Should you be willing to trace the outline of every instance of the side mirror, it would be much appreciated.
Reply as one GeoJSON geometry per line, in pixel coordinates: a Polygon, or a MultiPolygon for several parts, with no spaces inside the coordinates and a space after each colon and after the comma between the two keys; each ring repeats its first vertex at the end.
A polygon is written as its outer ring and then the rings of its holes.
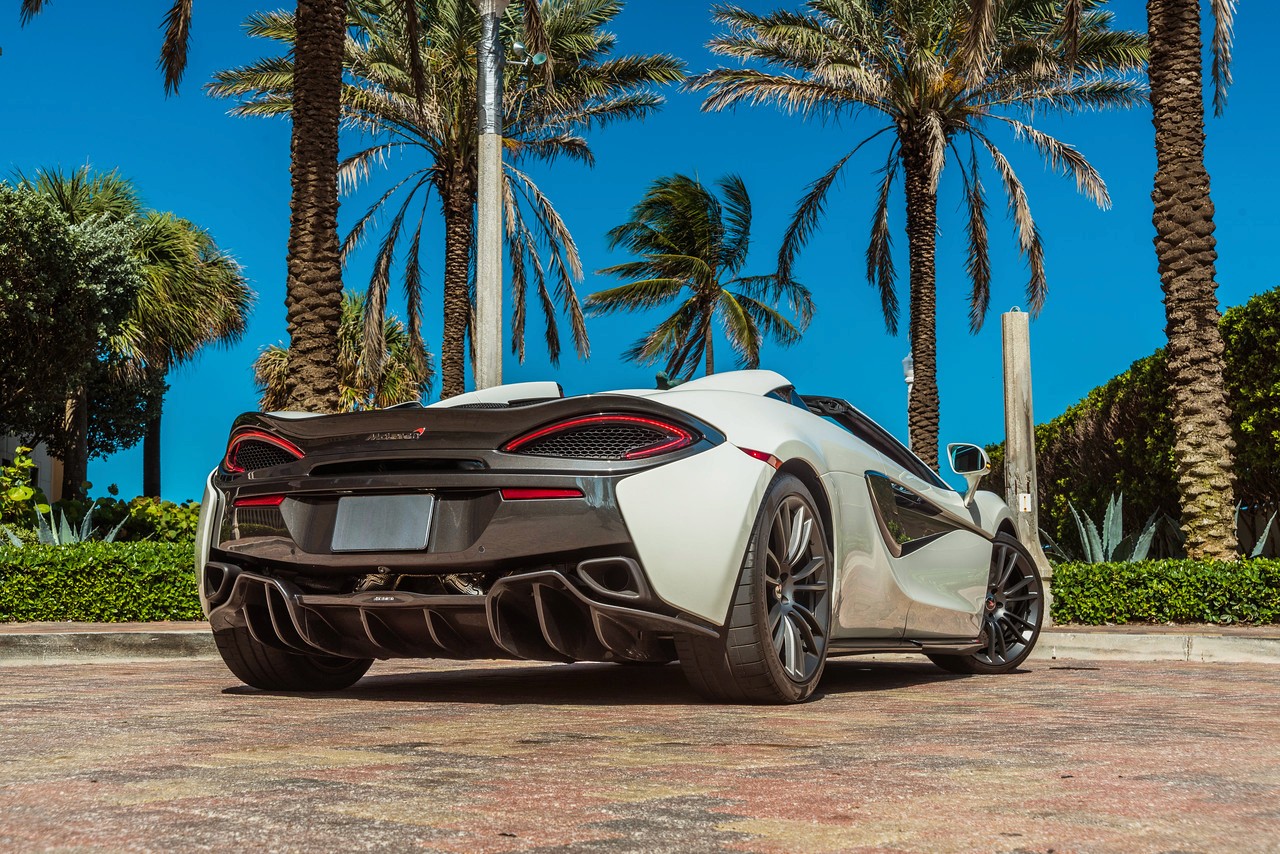
{"type": "Polygon", "coordinates": [[[990,470],[990,461],[984,450],[980,446],[964,443],[953,443],[948,445],[947,452],[952,471],[964,478],[968,486],[964,498],[965,507],[970,505],[980,481],[990,470]]]}

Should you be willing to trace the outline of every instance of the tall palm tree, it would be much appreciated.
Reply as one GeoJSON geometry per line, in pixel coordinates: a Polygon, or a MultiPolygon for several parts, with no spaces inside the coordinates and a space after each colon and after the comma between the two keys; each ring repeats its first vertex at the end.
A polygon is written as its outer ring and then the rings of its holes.
{"type": "MultiPolygon", "coordinates": [[[[371,318],[365,343],[371,354],[379,351],[377,319],[385,305],[398,248],[408,238],[403,274],[410,334],[420,342],[421,306],[420,246],[424,219],[434,191],[444,220],[442,394],[447,397],[463,391],[466,336],[470,313],[469,287],[475,237],[477,123],[475,57],[481,22],[473,0],[423,0],[419,5],[422,21],[415,37],[400,19],[386,13],[387,0],[358,0],[350,5],[352,36],[347,45],[348,84],[342,97],[347,122],[375,137],[372,144],[344,159],[339,177],[352,189],[393,155],[408,155],[404,166],[354,226],[343,246],[347,252],[384,225],[370,283],[371,318]],[[429,77],[423,99],[416,98],[411,73],[414,37],[429,77]]],[[[683,63],[669,56],[614,56],[616,38],[604,29],[622,9],[621,0],[544,0],[540,10],[546,43],[556,60],[551,89],[541,80],[530,80],[526,66],[508,64],[505,69],[505,193],[506,235],[514,300],[512,349],[523,360],[526,292],[532,285],[546,321],[546,345],[554,363],[561,354],[555,303],[569,316],[575,348],[584,357],[590,347],[574,286],[582,271],[576,247],[562,217],[522,167],[522,160],[552,161],[562,155],[590,164],[593,158],[583,132],[618,119],[643,118],[664,102],[652,87],[683,79],[683,63]]],[[[288,112],[293,68],[287,58],[264,60],[217,75],[212,94],[243,99],[235,111],[243,115],[278,115],[288,112]]],[[[252,16],[248,23],[249,33],[290,45],[295,37],[293,16],[279,13],[252,16]]],[[[505,42],[526,41],[527,13],[512,6],[502,20],[505,42]]]]}
{"type": "MultiPolygon", "coordinates": [[[[1204,161],[1205,134],[1202,72],[1201,1],[1148,0],[1149,72],[1157,164],[1153,196],[1156,253],[1166,312],[1172,416],[1176,437],[1174,453],[1187,554],[1193,557],[1231,560],[1238,556],[1234,515],[1234,441],[1230,427],[1230,405],[1223,380],[1223,354],[1216,289],[1216,246],[1209,176],[1204,161]]],[[[1210,0],[1215,25],[1212,45],[1215,116],[1223,112],[1229,85],[1235,0],[1210,0]]],[[[975,44],[990,37],[991,23],[1000,5],[996,0],[977,0],[971,12],[975,44]]],[[[1065,0],[1064,30],[1070,46],[1078,44],[1086,0],[1065,0]]]]}
{"type": "MultiPolygon", "coordinates": [[[[1157,164],[1153,194],[1156,255],[1165,301],[1169,379],[1176,440],[1174,454],[1188,556],[1233,561],[1238,555],[1234,516],[1234,444],[1230,424],[1230,405],[1223,380],[1223,343],[1220,335],[1215,262],[1214,213],[1204,155],[1205,137],[1201,63],[1201,2],[1147,0],[1151,55],[1149,68],[1157,164]]],[[[1215,113],[1221,114],[1229,81],[1234,0],[1212,0],[1215,19],[1214,52],[1215,113]]]]}
{"type": "Polygon", "coordinates": [[[779,253],[778,272],[784,280],[824,214],[829,191],[848,162],[870,141],[890,132],[866,258],[868,281],[878,290],[888,331],[897,334],[898,298],[888,216],[889,194],[900,172],[905,189],[909,254],[909,337],[916,373],[908,408],[912,450],[933,468],[937,466],[939,400],[936,379],[936,299],[935,261],[938,179],[950,158],[960,170],[968,211],[969,320],[972,331],[980,329],[990,302],[990,275],[985,194],[977,152],[984,151],[1001,181],[1030,272],[1026,298],[1033,314],[1042,308],[1047,288],[1042,245],[1022,183],[989,131],[1001,125],[1032,145],[1051,167],[1074,179],[1077,189],[1103,208],[1110,203],[1105,183],[1078,150],[1034,127],[1035,114],[1138,105],[1145,90],[1137,75],[1146,59],[1145,37],[1137,33],[1112,30],[1102,0],[1084,0],[1077,40],[1065,39],[1058,4],[1018,0],[996,4],[989,37],[974,48],[970,5],[984,0],[808,0],[804,11],[757,15],[735,7],[717,6],[713,17],[729,31],[711,42],[712,52],[754,63],[745,67],[715,69],[692,80],[693,88],[710,91],[703,109],[717,110],[766,101],[806,117],[841,117],[864,111],[881,114],[888,125],[863,139],[812,184],[800,202],[779,253]]]}
{"type": "Polygon", "coordinates": [[[647,365],[665,357],[665,373],[672,378],[691,378],[702,362],[707,375],[714,373],[714,335],[717,321],[743,368],[759,367],[761,343],[767,336],[786,346],[799,340],[801,331],[774,306],[784,298],[805,326],[812,317],[813,305],[808,289],[793,280],[771,276],[741,276],[749,249],[752,212],[747,189],[739,176],[727,175],[714,182],[719,196],[694,178],[679,174],[657,179],[633,210],[629,221],[609,231],[610,248],[625,248],[639,259],[607,268],[599,272],[633,280],[624,285],[592,294],[586,303],[592,314],[603,315],[622,310],[647,310],[680,301],[674,312],[628,350],[624,357],[647,365]]]}
{"type": "MultiPolygon", "coordinates": [[[[238,264],[219,248],[209,232],[170,213],[150,211],[142,215],[136,227],[135,249],[142,262],[145,283],[122,330],[108,342],[109,350],[150,383],[159,385],[173,367],[190,362],[210,344],[228,346],[241,339],[255,298],[238,264]]],[[[157,497],[161,494],[161,433],[163,402],[161,398],[147,422],[143,443],[143,495],[157,497]]]]}
{"type": "MultiPolygon", "coordinates": [[[[60,169],[44,170],[33,178],[17,173],[17,181],[50,197],[73,225],[95,218],[131,225],[134,252],[140,262],[144,283],[124,324],[114,336],[103,342],[106,353],[153,387],[159,385],[172,367],[191,361],[205,345],[234,343],[242,335],[254,296],[235,261],[219,249],[209,232],[170,213],[144,211],[134,186],[116,172],[94,173],[86,166],[67,174],[60,169]]],[[[64,458],[63,495],[73,495],[85,480],[88,457],[88,408],[85,388],[73,389],[68,404],[66,430],[73,439],[64,458]]],[[[149,419],[144,440],[144,494],[158,497],[161,483],[160,454],[162,399],[149,419]]]]}
{"type": "MultiPolygon", "coordinates": [[[[348,0],[297,0],[293,57],[299,77],[288,93],[294,106],[291,145],[291,207],[286,279],[286,303],[289,337],[296,356],[288,388],[290,408],[319,411],[330,410],[338,406],[337,335],[342,296],[340,245],[337,233],[339,127],[348,0]]],[[[174,0],[164,18],[165,35],[160,58],[166,93],[176,93],[186,68],[193,0],[174,0]]],[[[527,40],[534,50],[547,51],[536,1],[519,0],[527,21],[527,40]]],[[[384,11],[405,21],[409,32],[417,33],[419,1],[397,0],[384,4],[384,11]]],[[[420,57],[411,57],[411,78],[419,101],[426,81],[420,57]]],[[[21,20],[24,25],[42,11],[48,0],[21,0],[21,20]]]]}
{"type": "MultiPolygon", "coordinates": [[[[420,399],[430,393],[434,371],[430,353],[413,343],[403,323],[393,315],[383,318],[384,352],[374,373],[363,364],[363,338],[368,306],[367,294],[348,291],[344,295],[342,320],[339,337],[340,357],[337,365],[341,392],[340,411],[347,412],[384,407],[420,399]]],[[[283,409],[288,405],[287,388],[292,351],[277,345],[265,348],[254,363],[254,373],[261,392],[260,406],[267,411],[283,409]]]]}

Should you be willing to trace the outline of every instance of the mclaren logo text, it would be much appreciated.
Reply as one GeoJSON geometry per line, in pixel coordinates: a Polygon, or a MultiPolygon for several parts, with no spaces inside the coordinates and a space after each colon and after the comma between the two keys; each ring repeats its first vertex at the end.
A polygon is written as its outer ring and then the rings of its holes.
{"type": "Polygon", "coordinates": [[[390,432],[372,433],[367,437],[367,441],[413,440],[421,438],[424,435],[426,427],[407,432],[390,432]]]}

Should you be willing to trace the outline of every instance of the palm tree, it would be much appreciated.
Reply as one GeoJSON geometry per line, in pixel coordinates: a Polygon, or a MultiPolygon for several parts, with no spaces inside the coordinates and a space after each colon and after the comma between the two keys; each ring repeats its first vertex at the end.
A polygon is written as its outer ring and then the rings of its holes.
{"type": "MultiPolygon", "coordinates": [[[[325,411],[338,405],[337,334],[342,296],[340,246],[337,234],[339,126],[343,77],[343,51],[347,37],[346,16],[347,0],[298,0],[293,55],[299,81],[288,90],[294,107],[291,146],[291,208],[286,277],[286,310],[291,347],[295,350],[294,373],[288,383],[290,406],[296,409],[325,411]]],[[[165,36],[160,59],[166,93],[176,93],[186,68],[193,0],[174,0],[164,19],[165,36]]],[[[547,51],[536,1],[520,0],[527,23],[528,40],[534,50],[547,51]]],[[[417,34],[417,0],[398,0],[384,4],[384,12],[406,21],[407,30],[417,34]]],[[[412,82],[420,102],[426,82],[420,57],[411,56],[412,82]]],[[[47,0],[21,0],[21,20],[24,25],[43,10],[47,0]]]]}
{"type": "Polygon", "coordinates": [[[703,109],[720,110],[746,103],[771,102],[803,116],[841,117],[866,110],[888,118],[888,125],[863,139],[811,185],[799,204],[779,253],[778,274],[784,280],[824,214],[829,191],[848,162],[870,141],[892,131],[882,173],[866,259],[868,281],[878,290],[888,331],[898,332],[898,297],[888,217],[889,194],[900,172],[905,187],[909,252],[909,337],[916,373],[908,408],[912,449],[933,468],[937,467],[939,401],[936,378],[936,305],[935,257],[938,179],[950,157],[960,170],[968,211],[969,320],[972,331],[980,329],[989,306],[990,286],[985,191],[980,174],[979,149],[990,159],[1002,184],[1030,272],[1026,298],[1033,314],[1042,308],[1047,288],[1042,245],[1021,181],[990,135],[991,127],[1006,126],[1018,140],[1029,141],[1052,168],[1074,179],[1078,189],[1101,207],[1110,205],[1105,183],[1079,151],[1033,126],[1035,114],[1141,104],[1145,90],[1136,75],[1147,58],[1144,36],[1110,29],[1111,15],[1101,10],[1102,0],[1084,0],[1078,39],[1065,40],[1057,4],[1023,1],[998,3],[989,38],[973,48],[971,0],[808,0],[805,13],[779,12],[760,16],[735,7],[718,6],[713,15],[729,32],[711,41],[712,51],[760,65],[712,70],[691,81],[694,88],[710,92],[703,109]]]}
{"type": "Polygon", "coordinates": [[[741,276],[750,244],[751,204],[741,177],[729,174],[715,181],[720,197],[694,178],[678,174],[656,180],[633,210],[631,220],[609,231],[610,248],[624,247],[640,259],[609,267],[599,272],[633,280],[621,286],[592,294],[586,304],[595,316],[622,310],[644,310],[663,306],[683,298],[674,312],[628,350],[625,358],[648,365],[664,357],[667,377],[689,379],[704,361],[706,374],[714,373],[714,334],[717,321],[743,368],[759,367],[761,342],[767,335],[785,346],[799,341],[801,331],[774,306],[782,298],[800,318],[802,327],[810,321],[814,308],[808,290],[793,280],[773,276],[741,276]]]}
{"type": "MultiPolygon", "coordinates": [[[[228,346],[241,339],[255,298],[238,264],[219,248],[209,232],[170,213],[150,212],[143,214],[137,226],[135,249],[142,261],[145,283],[124,326],[108,343],[109,351],[124,358],[127,366],[149,382],[159,385],[172,368],[190,362],[209,344],[228,346]]],[[[143,442],[143,495],[157,497],[161,494],[161,430],[163,402],[161,398],[148,421],[143,442]]]]}
{"type": "MultiPolygon", "coordinates": [[[[1238,556],[1234,516],[1234,444],[1230,424],[1230,405],[1223,380],[1223,343],[1220,335],[1215,263],[1214,212],[1204,154],[1205,136],[1201,65],[1201,2],[1147,0],[1151,56],[1149,69],[1157,164],[1153,194],[1156,255],[1165,301],[1169,377],[1176,442],[1174,452],[1187,553],[1191,558],[1233,560],[1238,556]]],[[[1211,5],[1215,18],[1214,52],[1215,114],[1221,114],[1229,81],[1234,0],[1214,0],[1211,5]]]]}
{"type": "MultiPolygon", "coordinates": [[[[235,261],[219,249],[210,234],[192,223],[168,213],[144,211],[134,186],[115,171],[94,174],[87,166],[68,174],[58,169],[41,171],[34,179],[17,173],[18,182],[51,198],[73,225],[95,218],[132,226],[133,250],[140,263],[144,283],[124,324],[114,336],[103,342],[106,353],[135,374],[148,387],[160,386],[171,367],[191,361],[205,345],[234,343],[241,337],[254,297],[235,261]]],[[[77,493],[86,476],[88,456],[88,408],[85,388],[77,388],[70,395],[65,429],[72,438],[64,457],[63,495],[77,493]]],[[[160,434],[163,403],[161,399],[148,420],[144,443],[144,494],[160,496],[160,434]]]]}
{"type": "MultiPolygon", "coordinates": [[[[1230,427],[1231,414],[1223,380],[1223,345],[1219,330],[1213,208],[1204,156],[1205,141],[1201,57],[1201,3],[1148,0],[1149,70],[1157,165],[1153,195],[1157,261],[1164,294],[1172,416],[1177,439],[1174,452],[1187,554],[1191,557],[1230,560],[1238,557],[1234,513],[1234,440],[1230,427]]],[[[1223,112],[1229,85],[1235,0],[1211,0],[1215,25],[1212,45],[1215,116],[1223,112]]],[[[1065,0],[1064,29],[1071,47],[1079,43],[1085,0],[1065,0]]],[[[992,0],[973,3],[971,31],[987,40],[998,5],[992,0]]]]}
{"type": "MultiPolygon", "coordinates": [[[[352,189],[395,154],[408,154],[412,159],[356,223],[343,246],[348,252],[385,222],[370,282],[371,308],[366,346],[371,354],[379,351],[377,336],[398,249],[407,236],[403,278],[410,335],[421,341],[421,228],[434,191],[444,220],[443,337],[441,360],[444,397],[463,391],[466,339],[471,303],[469,291],[475,235],[477,121],[475,55],[481,24],[473,0],[425,0],[418,5],[423,19],[416,40],[430,78],[422,99],[415,98],[411,72],[413,38],[402,20],[386,13],[387,0],[360,0],[350,5],[352,36],[347,45],[348,84],[343,93],[344,114],[350,125],[375,137],[372,144],[344,159],[339,178],[352,189]]],[[[545,0],[540,11],[548,48],[556,60],[552,89],[528,78],[525,67],[509,63],[504,71],[506,236],[514,300],[512,349],[523,360],[527,290],[532,286],[546,321],[546,346],[554,364],[561,352],[555,303],[569,316],[576,351],[584,357],[590,348],[574,284],[583,275],[576,247],[560,214],[521,166],[524,160],[552,161],[561,155],[590,164],[593,158],[583,132],[618,119],[644,118],[664,101],[651,87],[683,79],[683,63],[669,56],[613,56],[616,39],[604,29],[621,10],[621,0],[545,0]]],[[[243,115],[279,115],[289,112],[293,65],[279,57],[217,74],[212,94],[243,99],[234,112],[243,115]]],[[[291,46],[295,35],[292,15],[278,13],[252,16],[248,32],[291,46]]],[[[511,7],[502,21],[505,42],[517,41],[528,20],[511,7]]]]}
{"type": "MultiPolygon", "coordinates": [[[[342,321],[339,334],[340,354],[338,365],[341,399],[340,411],[347,412],[384,407],[420,399],[431,392],[433,372],[430,353],[414,345],[402,322],[392,315],[383,319],[384,352],[375,373],[371,373],[363,362],[363,335],[367,316],[368,294],[348,291],[344,295],[342,321]]],[[[266,411],[285,409],[288,405],[287,387],[290,370],[291,351],[277,345],[264,349],[255,362],[254,373],[261,392],[260,406],[266,411]]]]}

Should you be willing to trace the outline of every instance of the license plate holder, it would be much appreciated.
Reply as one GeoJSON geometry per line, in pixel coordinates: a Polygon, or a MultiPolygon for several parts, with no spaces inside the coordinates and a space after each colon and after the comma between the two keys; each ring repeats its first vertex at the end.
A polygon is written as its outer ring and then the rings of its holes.
{"type": "Polygon", "coordinates": [[[338,501],[331,547],[333,552],[420,551],[426,549],[436,496],[429,494],[345,496],[338,501]]]}

